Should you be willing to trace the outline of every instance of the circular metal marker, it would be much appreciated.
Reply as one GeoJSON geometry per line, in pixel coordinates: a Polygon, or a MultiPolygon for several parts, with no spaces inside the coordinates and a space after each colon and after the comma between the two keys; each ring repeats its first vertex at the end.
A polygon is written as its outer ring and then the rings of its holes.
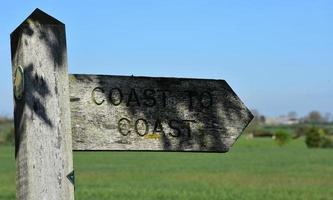
{"type": "Polygon", "coordinates": [[[24,90],[24,71],[22,67],[21,66],[17,66],[14,73],[14,95],[17,100],[21,100],[23,98],[24,90]]]}

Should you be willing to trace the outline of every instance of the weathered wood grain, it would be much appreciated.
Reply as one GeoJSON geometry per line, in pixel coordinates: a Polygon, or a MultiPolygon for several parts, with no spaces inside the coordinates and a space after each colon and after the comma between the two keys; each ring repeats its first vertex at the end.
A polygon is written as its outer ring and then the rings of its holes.
{"type": "Polygon", "coordinates": [[[66,177],[73,169],[69,98],[66,45],[65,30],[65,25],[40,10],[36,9],[11,35],[11,42],[13,74],[18,66],[22,67],[24,71],[24,92],[22,98],[15,97],[15,107],[14,111],[15,125],[16,160],[17,170],[16,180],[17,184],[17,193],[16,198],[20,200],[69,200],[74,199],[74,188],[72,184],[66,177]]]}
{"type": "Polygon", "coordinates": [[[182,78],[159,78],[124,76],[86,75],[70,75],[70,89],[73,150],[143,150],[166,151],[200,151],[227,152],[253,117],[251,113],[232,90],[225,80],[186,79],[182,78]]]}

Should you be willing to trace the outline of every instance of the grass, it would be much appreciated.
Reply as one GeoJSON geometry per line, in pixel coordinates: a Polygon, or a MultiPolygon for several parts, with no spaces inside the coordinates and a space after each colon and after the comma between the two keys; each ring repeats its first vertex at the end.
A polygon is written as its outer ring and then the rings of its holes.
{"type": "MultiPolygon", "coordinates": [[[[302,139],[294,140],[282,147],[278,147],[272,139],[249,139],[241,138],[228,154],[181,153],[170,153],[156,152],[152,153],[128,152],[74,152],[74,160],[76,179],[76,199],[85,200],[133,199],[137,200],[174,199],[209,200],[232,199],[243,200],[264,200],[268,199],[277,200],[293,200],[298,199],[307,200],[330,200],[333,196],[333,151],[328,149],[310,149],[306,148],[302,139]]],[[[0,199],[15,200],[15,178],[13,148],[8,146],[1,146],[0,151],[0,199]]]]}

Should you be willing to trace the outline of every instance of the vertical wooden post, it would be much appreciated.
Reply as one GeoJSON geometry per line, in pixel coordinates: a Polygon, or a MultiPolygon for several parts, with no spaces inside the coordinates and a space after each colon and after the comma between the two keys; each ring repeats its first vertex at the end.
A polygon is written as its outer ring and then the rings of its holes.
{"type": "Polygon", "coordinates": [[[59,21],[38,9],[36,9],[11,35],[11,46],[15,104],[14,114],[15,124],[16,161],[17,171],[16,179],[17,185],[17,199],[22,200],[74,200],[74,186],[69,177],[73,170],[71,128],[70,116],[69,93],[66,46],[65,25],[59,21]]]}

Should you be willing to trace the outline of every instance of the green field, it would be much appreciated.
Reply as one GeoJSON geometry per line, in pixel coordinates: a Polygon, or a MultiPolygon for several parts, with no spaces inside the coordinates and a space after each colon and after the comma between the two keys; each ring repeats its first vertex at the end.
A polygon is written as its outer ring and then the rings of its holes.
{"type": "MultiPolygon", "coordinates": [[[[294,140],[285,146],[279,147],[270,139],[249,139],[241,138],[228,154],[183,153],[113,152],[74,152],[74,160],[76,179],[76,199],[83,200],[129,199],[142,200],[172,199],[211,200],[229,199],[242,200],[278,200],[293,200],[297,199],[304,200],[333,200],[333,151],[328,149],[307,149],[302,139],[294,140]]],[[[13,148],[9,146],[0,146],[0,199],[9,200],[15,200],[15,169],[13,148]]]]}

